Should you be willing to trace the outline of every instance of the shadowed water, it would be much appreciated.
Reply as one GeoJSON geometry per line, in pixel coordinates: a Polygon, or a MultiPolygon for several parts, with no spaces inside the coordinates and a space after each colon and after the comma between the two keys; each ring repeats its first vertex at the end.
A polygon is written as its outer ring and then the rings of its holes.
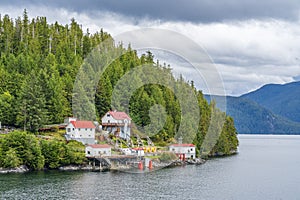
{"type": "Polygon", "coordinates": [[[0,175],[0,199],[300,199],[300,192],[299,188],[300,184],[300,136],[273,136],[239,135],[240,147],[238,155],[229,157],[213,159],[200,166],[190,166],[170,168],[143,174],[134,174],[118,172],[105,172],[101,173],[91,172],[60,172],[56,171],[48,172],[38,172],[23,174],[14,174],[0,175]]]}

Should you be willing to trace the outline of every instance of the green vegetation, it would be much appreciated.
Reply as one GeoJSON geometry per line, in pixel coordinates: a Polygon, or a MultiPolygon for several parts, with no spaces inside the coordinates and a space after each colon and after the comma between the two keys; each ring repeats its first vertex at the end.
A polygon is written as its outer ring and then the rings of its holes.
{"type": "Polygon", "coordinates": [[[53,140],[40,140],[32,134],[24,132],[15,131],[0,138],[0,167],[9,168],[16,167],[22,165],[26,165],[29,169],[33,170],[37,170],[45,168],[51,169],[55,169],[61,166],[73,164],[83,164],[85,161],[84,145],[76,141],[72,141],[67,144],[64,142],[53,140]]]}
{"type": "Polygon", "coordinates": [[[19,165],[25,165],[29,168],[35,170],[42,169],[44,165],[44,157],[42,154],[41,147],[38,140],[34,135],[23,132],[16,132],[18,131],[5,135],[5,137],[1,138],[0,144],[1,154],[0,162],[0,166],[7,167],[15,167],[19,165]]]}
{"type": "MultiPolygon", "coordinates": [[[[219,140],[212,152],[207,152],[208,148],[212,149],[213,139],[207,143],[207,148],[201,151],[212,155],[219,151],[226,153],[236,150],[238,145],[235,128],[232,119],[226,118],[225,114],[216,108],[215,103],[208,104],[202,93],[195,88],[193,82],[189,83],[181,77],[177,79],[173,78],[171,67],[154,60],[154,55],[149,51],[140,56],[129,46],[125,49],[121,43],[115,45],[112,37],[102,30],[91,35],[88,30],[84,33],[79,24],[72,18],[70,25],[48,24],[46,17],[39,17],[29,20],[25,10],[23,16],[13,20],[6,15],[0,19],[0,120],[3,125],[16,126],[33,133],[37,132],[38,128],[46,124],[60,124],[65,116],[71,116],[73,89],[75,79],[81,65],[85,65],[87,72],[83,75],[82,80],[89,80],[90,76],[97,76],[97,64],[100,60],[110,60],[109,55],[119,55],[104,72],[96,87],[95,102],[89,102],[84,95],[77,95],[85,88],[90,88],[84,84],[74,95],[74,101],[84,103],[86,112],[78,114],[79,119],[88,119],[89,111],[95,107],[98,120],[111,108],[111,102],[114,90],[119,87],[118,80],[128,72],[136,69],[138,74],[128,79],[123,80],[120,84],[132,86],[147,79],[156,83],[155,74],[161,74],[170,80],[158,80],[162,83],[166,81],[170,88],[160,84],[145,84],[132,93],[124,94],[130,97],[129,110],[126,110],[126,100],[123,95],[116,94],[114,99],[118,104],[114,105],[117,110],[128,112],[137,128],[142,126],[142,130],[132,130],[136,132],[142,132],[152,130],[148,126],[153,119],[158,119],[156,123],[162,123],[156,111],[151,118],[149,111],[156,105],[162,105],[165,109],[166,119],[160,130],[152,134],[151,140],[159,144],[165,145],[184,133],[184,142],[193,142],[199,150],[209,129],[215,133],[222,132],[220,138],[218,134],[213,136],[219,140]],[[89,53],[100,53],[96,51],[111,53],[100,57],[91,57],[89,53]],[[140,72],[138,66],[147,65],[152,66],[143,73],[140,72]],[[196,117],[193,113],[192,110],[200,110],[196,117]],[[100,44],[99,48],[94,51],[91,50],[100,44]],[[224,118],[226,122],[222,130],[224,118]],[[196,102],[192,101],[194,95],[196,102]],[[210,123],[213,118],[215,122],[210,123]],[[173,91],[178,91],[175,95],[173,91]],[[182,101],[186,102],[181,105],[182,101]]],[[[23,149],[8,145],[2,145],[2,155],[9,155],[11,162],[3,162],[5,166],[14,166],[20,164],[26,164],[33,169],[39,169],[44,166],[53,168],[70,163],[82,163],[82,155],[74,150],[74,146],[67,145],[57,140],[36,142],[36,147],[31,147],[37,152],[30,154],[38,157],[38,161],[29,161],[35,163],[29,165],[26,160],[34,158],[22,156],[23,149]]],[[[6,136],[1,139],[3,144],[10,136],[6,136]]],[[[30,137],[35,141],[34,136],[29,134],[25,137],[30,137]]],[[[14,135],[26,133],[15,132],[14,135]]]]}
{"type": "Polygon", "coordinates": [[[38,128],[45,124],[52,124],[61,123],[65,116],[71,116],[71,104],[73,85],[75,77],[84,57],[91,49],[110,36],[102,31],[91,35],[88,31],[84,34],[78,23],[73,19],[70,25],[48,24],[46,17],[38,17],[29,21],[26,10],[22,18],[18,18],[14,21],[7,14],[0,19],[0,120],[3,125],[8,125],[21,127],[32,132],[37,132],[38,128]]]}
{"type": "Polygon", "coordinates": [[[159,160],[163,162],[170,162],[178,159],[177,155],[172,152],[166,152],[162,153],[159,157],[159,160]]]}

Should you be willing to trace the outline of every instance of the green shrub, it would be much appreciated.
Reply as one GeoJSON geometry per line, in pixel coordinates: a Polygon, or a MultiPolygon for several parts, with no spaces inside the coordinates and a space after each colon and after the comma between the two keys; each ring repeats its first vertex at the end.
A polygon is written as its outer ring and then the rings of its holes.
{"type": "Polygon", "coordinates": [[[160,161],[165,162],[169,162],[175,160],[179,159],[178,158],[176,154],[172,152],[163,152],[160,157],[160,159],[159,157],[160,161]]]}

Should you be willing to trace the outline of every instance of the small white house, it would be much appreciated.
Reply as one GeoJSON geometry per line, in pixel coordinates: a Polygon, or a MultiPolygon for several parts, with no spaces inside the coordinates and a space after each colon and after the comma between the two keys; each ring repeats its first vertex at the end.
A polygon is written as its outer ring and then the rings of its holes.
{"type": "Polygon", "coordinates": [[[139,147],[135,148],[124,148],[120,149],[122,153],[126,155],[137,156],[145,156],[145,153],[143,148],[142,147],[139,147]]]}
{"type": "Polygon", "coordinates": [[[85,149],[86,155],[86,157],[96,157],[107,156],[111,156],[111,146],[106,144],[90,144],[92,145],[87,145],[85,149]]]}
{"type": "Polygon", "coordinates": [[[132,149],[133,155],[140,156],[144,156],[145,155],[144,150],[142,147],[137,147],[139,148],[134,148],[132,149]]]}
{"type": "Polygon", "coordinates": [[[66,134],[65,136],[67,140],[75,140],[83,143],[84,144],[95,144],[95,129],[96,127],[92,121],[70,121],[66,127],[66,134]]]}
{"type": "Polygon", "coordinates": [[[169,151],[173,152],[181,158],[194,159],[196,158],[196,152],[195,145],[193,144],[173,144],[169,146],[169,151]]]}
{"type": "Polygon", "coordinates": [[[125,140],[130,138],[130,134],[131,118],[124,112],[112,111],[108,111],[102,118],[102,129],[114,134],[125,140]]]}

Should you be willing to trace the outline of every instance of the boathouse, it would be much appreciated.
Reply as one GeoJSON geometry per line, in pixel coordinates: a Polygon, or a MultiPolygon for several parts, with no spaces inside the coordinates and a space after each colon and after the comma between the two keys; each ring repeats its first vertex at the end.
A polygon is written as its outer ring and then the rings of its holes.
{"type": "Polygon", "coordinates": [[[87,145],[85,149],[86,157],[96,157],[107,156],[111,156],[111,146],[106,144],[89,144],[91,145],[87,145]]]}

